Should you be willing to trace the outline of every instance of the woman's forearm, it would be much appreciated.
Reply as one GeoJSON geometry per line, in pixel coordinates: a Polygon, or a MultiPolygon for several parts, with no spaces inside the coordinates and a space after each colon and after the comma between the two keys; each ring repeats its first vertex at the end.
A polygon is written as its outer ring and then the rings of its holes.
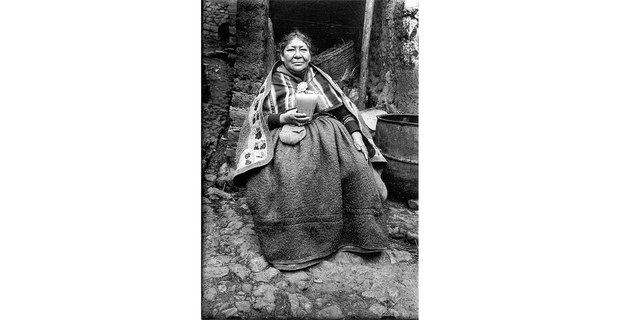
{"type": "Polygon", "coordinates": [[[350,111],[343,105],[333,110],[332,113],[339,121],[343,123],[348,132],[352,134],[353,132],[360,131],[359,125],[356,119],[350,111]]]}
{"type": "Polygon", "coordinates": [[[278,113],[274,114],[269,114],[267,118],[267,121],[268,129],[271,130],[279,127],[283,125],[282,124],[280,120],[281,114],[282,113],[278,113]]]}

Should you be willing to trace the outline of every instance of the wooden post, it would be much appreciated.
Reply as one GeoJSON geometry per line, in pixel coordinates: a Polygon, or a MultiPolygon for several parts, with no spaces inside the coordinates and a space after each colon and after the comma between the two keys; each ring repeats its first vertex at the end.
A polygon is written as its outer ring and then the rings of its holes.
{"type": "Polygon", "coordinates": [[[273,66],[278,58],[276,56],[276,52],[274,36],[273,27],[271,19],[268,16],[267,21],[267,33],[266,56],[266,63],[265,70],[266,68],[266,73],[270,71],[273,66]]]}
{"type": "Polygon", "coordinates": [[[361,51],[360,77],[359,84],[358,100],[357,105],[360,110],[366,109],[366,87],[368,75],[368,69],[369,45],[371,32],[373,11],[374,5],[374,0],[366,0],[365,10],[365,14],[363,30],[363,37],[361,51]]]}

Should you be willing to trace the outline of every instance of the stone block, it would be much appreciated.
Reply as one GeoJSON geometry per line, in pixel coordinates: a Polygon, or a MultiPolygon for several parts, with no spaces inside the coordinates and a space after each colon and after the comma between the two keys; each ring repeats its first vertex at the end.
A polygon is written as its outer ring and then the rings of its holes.
{"type": "Polygon", "coordinates": [[[253,272],[259,272],[268,267],[268,263],[262,255],[251,260],[249,264],[250,268],[252,271],[253,272]]]}
{"type": "Polygon", "coordinates": [[[253,308],[260,310],[264,312],[269,313],[273,312],[275,308],[275,301],[276,299],[274,294],[277,288],[273,286],[265,284],[261,284],[253,293],[257,298],[253,305],[253,308]]]}
{"type": "MultiPolygon", "coordinates": [[[[227,59],[229,61],[233,63],[235,62],[238,57],[237,55],[233,54],[228,54],[227,59]]],[[[228,44],[232,43],[229,40],[228,44]]]]}
{"type": "Polygon", "coordinates": [[[246,267],[240,264],[233,264],[230,266],[230,270],[243,280],[250,274],[250,270],[246,267]]]}
{"type": "MultiPolygon", "coordinates": [[[[258,93],[262,85],[262,82],[250,79],[240,80],[235,83],[233,89],[238,92],[243,92],[249,95],[252,95],[252,98],[248,100],[250,104],[254,98],[258,93]]],[[[245,105],[237,105],[233,104],[234,106],[242,108],[243,107],[248,108],[249,104],[245,105]]],[[[244,103],[248,103],[247,99],[244,103]]]]}
{"type": "Polygon", "coordinates": [[[251,311],[251,303],[248,301],[238,301],[240,302],[236,302],[235,305],[239,312],[244,312],[246,313],[251,311]]]}
{"type": "Polygon", "coordinates": [[[231,146],[236,146],[237,142],[239,139],[240,129],[242,128],[238,127],[230,127],[227,133],[228,145],[231,146]]]}
{"type": "Polygon", "coordinates": [[[271,267],[265,270],[254,274],[253,277],[255,281],[260,282],[269,282],[280,273],[277,269],[271,267]]]}
{"type": "Polygon", "coordinates": [[[208,188],[207,192],[209,195],[213,195],[218,196],[218,197],[223,199],[230,200],[232,199],[232,196],[228,193],[221,190],[217,188],[211,187],[212,188],[208,188]]]}
{"type": "Polygon", "coordinates": [[[206,278],[220,278],[227,275],[229,272],[229,268],[227,267],[204,267],[203,270],[203,277],[206,278]]]}
{"type": "MultiPolygon", "coordinates": [[[[264,65],[260,57],[256,60],[248,61],[243,59],[247,59],[247,55],[244,54],[237,51],[237,58],[235,64],[235,68],[238,70],[237,77],[242,80],[256,80],[263,79],[266,75],[264,71],[264,65]]],[[[240,91],[246,91],[244,90],[237,90],[240,91]]]]}
{"type": "Polygon", "coordinates": [[[253,287],[252,284],[248,283],[244,283],[242,286],[242,291],[247,294],[251,293],[253,287]]]}
{"type": "Polygon", "coordinates": [[[265,50],[262,43],[242,43],[247,35],[237,34],[237,41],[241,46],[237,48],[237,52],[240,56],[239,61],[244,62],[251,64],[257,63],[262,64],[262,59],[265,50]]]}
{"type": "MultiPolygon", "coordinates": [[[[231,125],[237,127],[241,127],[246,119],[247,118],[248,110],[246,109],[241,108],[233,106],[231,106],[229,110],[229,116],[232,120],[231,125]]],[[[249,104],[242,104],[240,105],[245,105],[249,106],[249,104]]],[[[233,104],[234,106],[234,101],[233,104]]]]}
{"type": "Polygon", "coordinates": [[[291,314],[296,318],[302,318],[306,316],[311,309],[312,305],[310,301],[305,296],[298,294],[292,294],[288,293],[289,302],[291,307],[291,314]]]}
{"type": "Polygon", "coordinates": [[[217,290],[214,288],[209,288],[204,294],[204,298],[208,301],[214,301],[217,295],[217,290]]]}
{"type": "Polygon", "coordinates": [[[342,312],[341,308],[337,305],[333,305],[329,307],[328,307],[317,312],[317,318],[324,319],[340,319],[344,318],[343,312],[342,312]]]}
{"type": "Polygon", "coordinates": [[[288,282],[294,285],[300,290],[304,290],[308,288],[310,284],[310,278],[308,274],[304,271],[296,271],[298,272],[284,273],[284,275],[288,282]]]}
{"type": "Polygon", "coordinates": [[[235,142],[235,146],[228,146],[225,152],[225,154],[231,164],[232,167],[236,168],[236,158],[235,160],[236,152],[236,144],[235,142]]]}
{"type": "Polygon", "coordinates": [[[229,256],[215,256],[211,257],[207,260],[206,265],[209,266],[219,267],[224,266],[229,263],[232,258],[229,256]]]}
{"type": "Polygon", "coordinates": [[[376,316],[381,317],[386,313],[387,309],[386,307],[378,303],[374,303],[369,309],[369,311],[376,315],[376,316]]]}
{"type": "Polygon", "coordinates": [[[237,308],[233,307],[231,308],[229,308],[222,311],[222,314],[227,318],[231,317],[237,314],[238,311],[237,308]]]}
{"type": "MultiPolygon", "coordinates": [[[[231,106],[230,111],[231,117],[234,122],[237,118],[241,118],[241,124],[242,124],[247,116],[247,111],[256,96],[255,94],[250,94],[245,92],[233,91],[231,102],[231,106]]],[[[251,88],[251,84],[249,85],[247,81],[243,81],[245,88],[251,88]]],[[[240,126],[242,125],[238,125],[234,124],[232,125],[240,126]]]]}

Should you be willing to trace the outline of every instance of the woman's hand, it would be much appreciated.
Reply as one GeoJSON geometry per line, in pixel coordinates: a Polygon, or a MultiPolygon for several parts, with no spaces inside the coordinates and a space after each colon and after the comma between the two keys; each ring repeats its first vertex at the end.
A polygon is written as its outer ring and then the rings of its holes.
{"type": "Polygon", "coordinates": [[[357,150],[362,152],[366,160],[368,160],[368,152],[363,140],[361,133],[358,131],[356,131],[352,133],[352,137],[354,142],[354,145],[357,150]]]}
{"type": "Polygon", "coordinates": [[[296,109],[292,109],[285,113],[280,115],[280,122],[282,125],[287,124],[296,125],[298,126],[307,124],[310,120],[310,119],[306,114],[297,112],[296,109]]]}

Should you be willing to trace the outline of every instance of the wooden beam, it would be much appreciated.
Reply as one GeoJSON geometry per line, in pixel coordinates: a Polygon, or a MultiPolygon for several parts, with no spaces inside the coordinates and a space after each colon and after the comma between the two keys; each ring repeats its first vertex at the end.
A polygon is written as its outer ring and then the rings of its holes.
{"type": "Polygon", "coordinates": [[[375,0],[366,0],[365,11],[364,23],[363,30],[363,37],[361,51],[360,75],[358,95],[358,100],[357,105],[360,110],[366,109],[366,89],[368,74],[369,45],[371,32],[374,3],[375,0]]]}
{"type": "Polygon", "coordinates": [[[270,72],[272,67],[275,63],[277,58],[276,56],[276,52],[273,28],[272,21],[268,16],[267,21],[267,37],[265,67],[266,73],[270,72]]]}

